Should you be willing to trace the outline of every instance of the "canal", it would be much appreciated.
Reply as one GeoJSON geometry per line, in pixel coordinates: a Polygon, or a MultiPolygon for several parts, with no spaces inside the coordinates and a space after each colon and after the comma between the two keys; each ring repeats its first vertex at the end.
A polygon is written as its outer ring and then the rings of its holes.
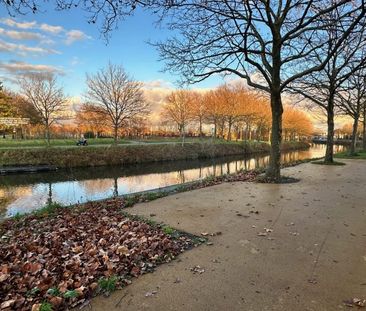
{"type": "MultiPolygon", "coordinates": [[[[268,163],[269,155],[253,155],[248,157],[239,156],[200,160],[177,161],[158,163],[148,163],[135,165],[112,167],[80,168],[69,170],[61,170],[54,172],[0,176],[0,219],[12,216],[18,213],[27,213],[43,206],[48,202],[57,202],[66,205],[101,199],[147,190],[198,180],[210,176],[216,176],[234,172],[244,169],[251,169],[265,167],[268,163]]],[[[325,145],[313,144],[310,149],[303,151],[293,151],[282,154],[282,162],[287,163],[298,160],[321,157],[325,155],[325,145]]],[[[336,146],[335,152],[344,150],[342,146],[336,146]]]]}

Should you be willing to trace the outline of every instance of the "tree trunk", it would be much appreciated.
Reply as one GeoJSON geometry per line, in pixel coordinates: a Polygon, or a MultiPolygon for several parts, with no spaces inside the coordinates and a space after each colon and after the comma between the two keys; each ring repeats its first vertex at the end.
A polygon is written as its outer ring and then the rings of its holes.
{"type": "Polygon", "coordinates": [[[230,119],[228,122],[228,132],[227,141],[231,141],[231,134],[232,122],[230,119]]]}
{"type": "Polygon", "coordinates": [[[199,135],[202,139],[203,136],[202,127],[202,118],[200,118],[199,121],[199,135]]]}
{"type": "Polygon", "coordinates": [[[266,177],[278,182],[281,178],[280,171],[280,162],[281,154],[280,147],[282,139],[282,119],[283,109],[280,92],[271,92],[271,103],[272,119],[271,142],[270,158],[269,165],[266,172],[266,177]]]}
{"type": "Polygon", "coordinates": [[[184,145],[185,141],[185,128],[184,124],[181,124],[180,127],[180,131],[182,146],[184,145]]]}
{"type": "Polygon", "coordinates": [[[46,141],[48,146],[50,146],[50,129],[49,124],[47,119],[45,126],[46,128],[46,141]]]}
{"type": "Polygon", "coordinates": [[[333,98],[330,98],[328,103],[327,112],[327,137],[326,152],[324,162],[327,163],[332,163],[334,162],[333,157],[334,137],[334,103],[333,98]]]}
{"type": "Polygon", "coordinates": [[[118,181],[117,177],[114,177],[114,182],[113,193],[113,197],[117,197],[118,195],[118,181]]]}
{"type": "Polygon", "coordinates": [[[220,126],[220,136],[223,140],[224,138],[224,134],[225,120],[222,120],[220,126]]]}
{"type": "Polygon", "coordinates": [[[118,126],[116,125],[114,125],[114,144],[117,145],[118,141],[118,126]]]}
{"type": "Polygon", "coordinates": [[[366,151],[366,104],[364,104],[363,111],[363,150],[366,151]]]}
{"type": "Polygon", "coordinates": [[[352,133],[352,137],[350,149],[349,154],[350,155],[352,156],[356,154],[357,135],[358,125],[359,116],[357,113],[354,117],[353,128],[352,133]]]}

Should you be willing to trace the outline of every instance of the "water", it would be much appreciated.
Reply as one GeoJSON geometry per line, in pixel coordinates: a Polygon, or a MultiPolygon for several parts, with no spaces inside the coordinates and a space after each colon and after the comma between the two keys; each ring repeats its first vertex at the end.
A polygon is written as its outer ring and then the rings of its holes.
{"type": "MultiPolygon", "coordinates": [[[[268,163],[269,155],[255,155],[247,158],[240,156],[201,160],[177,161],[112,167],[82,168],[70,170],[62,170],[55,172],[0,176],[0,218],[9,217],[18,213],[26,213],[41,207],[48,202],[58,202],[66,205],[100,199],[173,185],[192,181],[204,178],[208,176],[217,176],[238,171],[242,169],[251,169],[265,167],[268,163]]],[[[325,155],[325,145],[314,144],[309,150],[288,152],[282,155],[282,161],[286,163],[303,159],[321,157],[325,155]]],[[[335,151],[340,151],[344,148],[338,145],[335,151]]]]}

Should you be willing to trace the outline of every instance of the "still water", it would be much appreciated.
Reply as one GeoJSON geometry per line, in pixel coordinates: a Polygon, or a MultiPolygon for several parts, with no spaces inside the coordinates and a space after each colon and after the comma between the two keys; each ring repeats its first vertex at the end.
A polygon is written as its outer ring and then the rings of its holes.
{"type": "MultiPolygon", "coordinates": [[[[0,219],[20,213],[26,213],[43,206],[48,202],[58,202],[66,205],[100,199],[173,185],[192,181],[204,178],[208,176],[216,176],[234,172],[244,169],[251,169],[265,167],[268,163],[269,155],[255,155],[246,158],[240,156],[201,160],[176,161],[159,163],[149,163],[136,165],[89,168],[83,168],[42,173],[0,176],[0,219]]],[[[303,159],[321,157],[325,155],[325,145],[313,144],[309,150],[287,152],[282,155],[282,161],[286,163],[303,159]]],[[[336,153],[344,148],[336,145],[336,153]]]]}

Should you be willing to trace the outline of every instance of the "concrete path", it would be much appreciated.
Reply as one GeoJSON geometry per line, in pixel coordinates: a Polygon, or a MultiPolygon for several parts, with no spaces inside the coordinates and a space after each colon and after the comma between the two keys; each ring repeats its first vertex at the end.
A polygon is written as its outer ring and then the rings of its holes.
{"type": "Polygon", "coordinates": [[[221,234],[210,238],[214,245],[203,245],[180,255],[177,260],[159,267],[156,272],[134,279],[132,285],[114,293],[108,298],[98,297],[91,301],[92,310],[231,310],[347,310],[342,301],[356,297],[366,299],[366,161],[346,161],[347,166],[322,166],[309,163],[283,170],[285,175],[301,178],[300,183],[279,185],[246,183],[227,183],[199,190],[178,194],[132,207],[129,212],[147,216],[156,213],[155,219],[179,229],[199,235],[203,232],[213,233],[220,230],[221,234]],[[201,274],[195,274],[189,269],[198,265],[206,271],[201,274]],[[154,295],[146,297],[146,292],[157,291],[154,295]],[[267,236],[257,236],[267,228],[267,236]]]}

